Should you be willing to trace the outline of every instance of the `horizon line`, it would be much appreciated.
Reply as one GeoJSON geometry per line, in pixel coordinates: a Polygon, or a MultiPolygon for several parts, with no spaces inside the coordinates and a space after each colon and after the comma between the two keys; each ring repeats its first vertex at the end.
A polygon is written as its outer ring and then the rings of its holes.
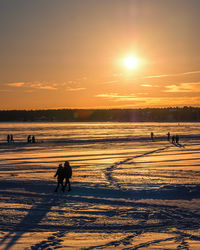
{"type": "Polygon", "coordinates": [[[138,108],[140,107],[134,108],[119,108],[113,107],[115,108],[109,107],[111,108],[56,108],[38,109],[0,109],[0,112],[4,112],[21,111],[28,111],[26,112],[33,111],[50,111],[67,110],[89,110],[87,111],[96,110],[133,110],[150,109],[175,109],[192,108],[200,108],[199,106],[189,106],[185,105],[183,106],[177,106],[159,107],[144,107],[138,108]]]}

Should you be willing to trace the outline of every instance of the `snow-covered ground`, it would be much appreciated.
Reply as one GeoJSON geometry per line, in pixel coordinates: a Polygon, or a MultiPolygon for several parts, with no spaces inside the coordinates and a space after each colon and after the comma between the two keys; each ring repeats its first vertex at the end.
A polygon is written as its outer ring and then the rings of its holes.
{"type": "MultiPolygon", "coordinates": [[[[22,139],[25,134],[24,130],[15,128],[23,124],[14,127],[19,135],[19,141],[9,145],[4,142],[0,143],[0,249],[114,249],[200,249],[200,141],[198,137],[199,125],[188,126],[194,138],[181,138],[179,145],[170,144],[165,138],[167,132],[173,130],[172,125],[164,128],[160,128],[160,138],[152,141],[148,138],[143,138],[144,130],[140,134],[140,138],[130,140],[131,134],[129,125],[118,124],[118,131],[121,133],[117,141],[108,124],[101,127],[92,132],[89,128],[86,136],[86,130],[81,131],[78,138],[67,141],[63,141],[63,135],[55,136],[47,140],[40,130],[32,130],[42,142],[34,144],[26,144],[22,139]],[[73,169],[72,186],[72,191],[55,193],[56,179],[53,177],[59,163],[63,162],[68,159],[73,169]],[[94,141],[90,136],[93,132],[94,141]],[[108,138],[104,142],[103,138],[108,138]]],[[[4,133],[12,131],[11,125],[5,127],[4,133]]],[[[154,124],[144,131],[154,131],[154,124]]],[[[187,123],[180,133],[184,134],[187,123]]],[[[44,133],[49,138],[46,129],[44,133]]]]}

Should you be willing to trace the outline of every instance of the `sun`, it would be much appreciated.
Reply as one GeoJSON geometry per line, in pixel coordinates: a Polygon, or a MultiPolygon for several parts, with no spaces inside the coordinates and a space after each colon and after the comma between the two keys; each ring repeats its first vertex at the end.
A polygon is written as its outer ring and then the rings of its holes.
{"type": "Polygon", "coordinates": [[[124,59],[124,64],[127,69],[134,69],[138,67],[139,62],[137,58],[135,57],[130,56],[124,59]]]}

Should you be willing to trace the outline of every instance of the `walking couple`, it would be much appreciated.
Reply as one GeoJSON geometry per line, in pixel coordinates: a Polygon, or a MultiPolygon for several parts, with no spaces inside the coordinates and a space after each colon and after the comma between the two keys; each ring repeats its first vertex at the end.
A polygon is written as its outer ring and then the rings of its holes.
{"type": "Polygon", "coordinates": [[[55,192],[57,192],[60,185],[62,186],[62,191],[64,192],[67,185],[68,185],[68,191],[72,191],[71,190],[70,178],[72,177],[72,169],[68,161],[65,161],[64,166],[63,168],[62,164],[59,164],[58,168],[55,175],[53,176],[56,177],[57,175],[57,186],[55,190],[55,192]],[[63,184],[63,183],[65,179],[65,184],[63,184]]]}

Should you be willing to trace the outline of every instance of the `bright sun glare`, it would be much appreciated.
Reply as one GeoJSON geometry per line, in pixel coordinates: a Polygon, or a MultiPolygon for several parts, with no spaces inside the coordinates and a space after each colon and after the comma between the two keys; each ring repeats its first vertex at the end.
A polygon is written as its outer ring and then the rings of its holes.
{"type": "Polygon", "coordinates": [[[138,67],[138,59],[135,57],[130,56],[130,57],[125,58],[124,60],[124,64],[127,69],[134,69],[138,67]]]}

